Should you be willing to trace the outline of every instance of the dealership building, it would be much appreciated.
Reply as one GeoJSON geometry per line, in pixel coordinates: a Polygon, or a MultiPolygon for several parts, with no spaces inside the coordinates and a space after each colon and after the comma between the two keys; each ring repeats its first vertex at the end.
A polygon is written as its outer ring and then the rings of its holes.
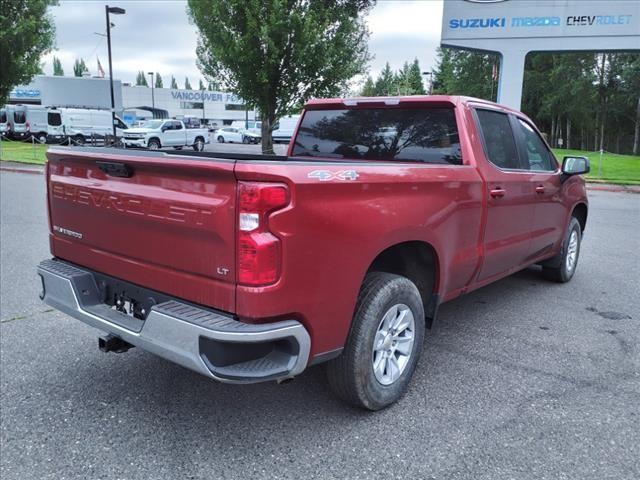
{"type": "MultiPolygon", "coordinates": [[[[132,124],[138,120],[155,117],[184,118],[190,117],[205,120],[210,124],[222,125],[229,124],[235,120],[256,119],[255,110],[247,110],[243,100],[234,94],[226,92],[143,87],[124,84],[119,80],[114,80],[114,89],[115,111],[125,122],[132,124]]],[[[55,107],[65,107],[103,109],[110,109],[110,100],[109,79],[101,78],[39,75],[35,77],[30,84],[16,87],[9,93],[9,104],[31,104],[55,107]]]]}

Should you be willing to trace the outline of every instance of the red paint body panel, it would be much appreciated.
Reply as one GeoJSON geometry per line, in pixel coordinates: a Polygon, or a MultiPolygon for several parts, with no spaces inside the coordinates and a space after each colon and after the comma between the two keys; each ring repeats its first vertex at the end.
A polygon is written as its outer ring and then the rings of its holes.
{"type": "MultiPolygon", "coordinates": [[[[514,113],[497,105],[459,97],[433,96],[347,100],[347,109],[373,105],[434,106],[455,108],[464,165],[431,165],[419,163],[328,160],[307,157],[272,159],[256,156],[255,160],[139,154],[101,154],[52,149],[48,154],[48,195],[49,199],[52,255],[170,295],[235,314],[242,321],[263,322],[293,317],[304,324],[312,339],[311,356],[341,348],[346,340],[362,280],[376,256],[389,247],[412,240],[431,244],[437,255],[436,292],[444,302],[558,253],[573,208],[579,203],[587,204],[584,180],[574,176],[562,184],[560,172],[503,172],[487,161],[471,108],[479,105],[514,113]],[[237,181],[283,182],[289,187],[290,205],[269,215],[269,230],[282,241],[281,276],[276,283],[263,287],[249,287],[236,284],[237,181]],[[356,181],[321,181],[308,175],[319,167],[332,171],[348,168],[358,172],[356,181]],[[107,177],[95,163],[101,160],[125,163],[135,169],[132,178],[107,177]],[[55,230],[56,226],[83,234],[81,239],[55,230]],[[504,189],[504,197],[491,197],[491,189],[504,189]]],[[[310,101],[306,109],[346,108],[342,98],[310,101]]]]}

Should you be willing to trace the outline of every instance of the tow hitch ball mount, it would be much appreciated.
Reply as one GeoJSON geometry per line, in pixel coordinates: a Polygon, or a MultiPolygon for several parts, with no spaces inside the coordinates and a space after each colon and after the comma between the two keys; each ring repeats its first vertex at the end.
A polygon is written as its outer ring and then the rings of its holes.
{"type": "Polygon", "coordinates": [[[135,346],[125,341],[121,338],[115,335],[111,334],[106,334],[108,335],[98,337],[98,346],[101,351],[105,352],[124,353],[135,346]]]}

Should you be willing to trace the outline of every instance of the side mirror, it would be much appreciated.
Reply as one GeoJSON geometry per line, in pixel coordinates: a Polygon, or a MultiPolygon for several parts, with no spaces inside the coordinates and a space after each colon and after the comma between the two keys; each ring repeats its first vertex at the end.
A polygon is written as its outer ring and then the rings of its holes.
{"type": "Polygon", "coordinates": [[[161,129],[162,132],[166,132],[169,128],[168,126],[162,126],[161,129]]]}
{"type": "Polygon", "coordinates": [[[589,161],[587,157],[579,156],[564,156],[562,164],[562,173],[567,176],[585,174],[590,171],[590,166],[589,161]]]}

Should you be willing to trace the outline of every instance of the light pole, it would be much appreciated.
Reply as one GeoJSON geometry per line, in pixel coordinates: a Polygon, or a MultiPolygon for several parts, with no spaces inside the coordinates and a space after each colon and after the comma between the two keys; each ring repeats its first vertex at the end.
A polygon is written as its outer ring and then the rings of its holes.
{"type": "Polygon", "coordinates": [[[433,73],[432,71],[426,72],[422,72],[422,75],[430,77],[429,78],[429,85],[428,94],[431,95],[433,94],[433,73]]]}
{"type": "Polygon", "coordinates": [[[119,7],[110,7],[106,4],[105,7],[108,53],[109,72],[110,82],[111,111],[112,123],[113,141],[115,146],[116,140],[115,108],[114,89],[113,82],[112,63],[111,42],[110,29],[111,31],[110,14],[118,15],[125,14],[125,10],[119,7]]]}
{"type": "Polygon", "coordinates": [[[151,77],[151,84],[152,102],[153,116],[155,119],[155,110],[154,91],[154,72],[148,72],[148,76],[149,74],[151,77]]]}

